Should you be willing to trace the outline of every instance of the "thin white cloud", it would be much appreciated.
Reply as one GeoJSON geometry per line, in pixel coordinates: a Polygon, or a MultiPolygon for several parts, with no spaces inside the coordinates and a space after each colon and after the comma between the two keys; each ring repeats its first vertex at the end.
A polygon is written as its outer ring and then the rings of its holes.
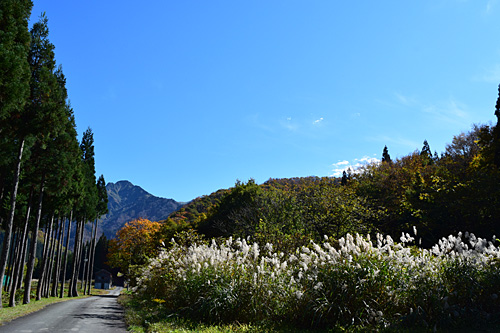
{"type": "Polygon", "coordinates": [[[318,119],[314,121],[313,120],[313,125],[317,125],[321,123],[322,121],[323,123],[324,118],[322,117],[318,119]]]}
{"type": "Polygon", "coordinates": [[[280,121],[280,125],[286,129],[290,131],[295,131],[299,129],[299,124],[291,119],[293,118],[292,117],[288,117],[284,120],[280,121]]]}
{"type": "Polygon", "coordinates": [[[475,78],[478,82],[479,81],[490,83],[496,83],[500,82],[500,64],[496,64],[485,70],[483,74],[480,75],[475,78]]]}
{"type": "Polygon", "coordinates": [[[389,145],[394,146],[401,146],[409,148],[410,150],[417,149],[420,145],[421,147],[421,142],[419,142],[412,140],[407,139],[399,136],[397,137],[393,137],[385,135],[378,135],[380,136],[376,136],[368,138],[369,140],[382,143],[389,146],[389,145]]]}
{"type": "Polygon", "coordinates": [[[431,115],[439,121],[449,123],[464,125],[469,123],[469,115],[467,111],[467,106],[451,97],[448,101],[444,102],[440,102],[435,104],[428,105],[422,108],[422,111],[431,115]]]}
{"type": "MultiPolygon", "coordinates": [[[[424,103],[416,98],[412,97],[408,97],[399,93],[393,93],[399,105],[402,106],[419,111],[433,118],[432,120],[436,123],[443,124],[443,123],[464,125],[469,123],[470,118],[467,105],[459,101],[453,97],[451,97],[447,100],[438,101],[434,101],[430,103],[424,103]]],[[[499,68],[499,77],[500,75],[500,66],[499,68]]]]}
{"type": "Polygon", "coordinates": [[[415,98],[406,96],[399,93],[394,93],[396,97],[400,104],[402,104],[406,106],[410,106],[415,105],[417,104],[417,100],[416,102],[415,98]]]}
{"type": "Polygon", "coordinates": [[[268,132],[273,132],[273,128],[267,124],[265,120],[262,120],[262,116],[258,113],[254,113],[256,114],[251,114],[246,117],[246,121],[248,122],[257,128],[268,132]]]}
{"type": "Polygon", "coordinates": [[[489,0],[486,5],[486,12],[487,14],[491,13],[497,2],[497,0],[489,0]]]}

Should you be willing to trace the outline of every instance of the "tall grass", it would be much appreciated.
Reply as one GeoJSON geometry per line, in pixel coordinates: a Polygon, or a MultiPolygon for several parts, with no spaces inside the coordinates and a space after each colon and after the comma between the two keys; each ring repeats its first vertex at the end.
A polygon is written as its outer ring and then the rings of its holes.
{"type": "Polygon", "coordinates": [[[444,238],[430,250],[418,248],[409,234],[403,234],[399,242],[395,242],[391,237],[378,234],[375,239],[358,235],[349,235],[336,241],[325,238],[323,244],[312,243],[288,254],[275,252],[271,243],[261,247],[256,244],[248,244],[246,240],[229,239],[219,244],[214,241],[209,245],[203,244],[184,247],[177,245],[163,251],[143,268],[137,281],[136,298],[146,307],[151,307],[160,316],[176,316],[207,323],[284,323],[298,327],[322,328],[327,327],[425,327],[429,328],[452,327],[471,320],[478,323],[493,322],[499,319],[500,307],[498,296],[500,289],[500,249],[491,242],[466,233],[444,238]]]}

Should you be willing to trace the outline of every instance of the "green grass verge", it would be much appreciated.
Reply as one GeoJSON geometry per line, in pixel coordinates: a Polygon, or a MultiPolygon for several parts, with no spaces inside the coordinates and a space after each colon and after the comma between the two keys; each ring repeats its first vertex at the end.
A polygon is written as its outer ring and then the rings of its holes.
{"type": "MultiPolygon", "coordinates": [[[[234,333],[255,333],[259,332],[276,333],[329,333],[348,332],[359,333],[363,332],[404,333],[445,332],[450,332],[446,329],[439,329],[419,327],[403,327],[397,326],[388,328],[368,326],[344,327],[340,326],[321,329],[312,329],[300,328],[284,323],[243,324],[235,323],[222,325],[194,322],[174,315],[170,316],[162,315],[161,310],[156,311],[150,306],[145,306],[132,296],[130,292],[125,291],[119,296],[118,301],[125,309],[125,321],[130,332],[137,333],[234,333]]],[[[471,323],[460,328],[456,328],[452,331],[459,333],[478,332],[500,332],[500,324],[496,323],[492,323],[488,325],[484,325],[478,330],[476,323],[471,323]]]]}
{"type": "MultiPolygon", "coordinates": [[[[283,323],[245,324],[236,323],[220,325],[194,322],[184,318],[180,318],[176,316],[165,316],[161,314],[161,310],[155,311],[150,307],[143,307],[137,300],[133,298],[131,293],[125,291],[119,296],[118,301],[125,309],[125,321],[130,332],[137,333],[211,333],[258,333],[262,332],[275,333],[290,333],[288,332],[300,333],[346,332],[341,327],[320,330],[310,329],[300,329],[283,323]]],[[[372,327],[368,329],[358,328],[349,331],[351,332],[372,332],[372,327]]]]}
{"type": "MultiPolygon", "coordinates": [[[[107,294],[108,290],[92,289],[91,291],[91,295],[72,297],[71,298],[67,297],[62,298],[56,297],[43,298],[37,302],[32,298],[29,304],[19,304],[14,307],[8,307],[8,295],[4,295],[3,308],[0,309],[0,326],[10,321],[15,319],[29,314],[40,310],[51,304],[77,299],[103,294],[107,294]]],[[[80,295],[82,290],[79,290],[80,295]]]]}
{"type": "Polygon", "coordinates": [[[38,301],[32,301],[28,304],[21,304],[14,307],[5,307],[0,310],[0,324],[2,325],[12,320],[26,315],[40,310],[51,304],[66,301],[73,299],[84,298],[89,296],[78,296],[80,297],[66,298],[68,297],[62,298],[56,297],[44,298],[38,301]]]}

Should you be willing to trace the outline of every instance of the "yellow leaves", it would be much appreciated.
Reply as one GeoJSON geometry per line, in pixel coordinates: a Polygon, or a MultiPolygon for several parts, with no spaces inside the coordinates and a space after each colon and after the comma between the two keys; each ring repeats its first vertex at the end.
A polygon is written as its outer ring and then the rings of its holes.
{"type": "Polygon", "coordinates": [[[117,238],[110,240],[110,247],[108,257],[112,266],[119,267],[126,272],[130,264],[142,264],[146,257],[150,257],[156,254],[156,242],[154,236],[160,229],[161,224],[157,222],[153,222],[146,219],[139,218],[128,222],[117,233],[117,238]]]}
{"type": "Polygon", "coordinates": [[[153,302],[160,304],[167,302],[166,301],[162,299],[153,299],[153,302]]]}
{"type": "Polygon", "coordinates": [[[419,195],[419,199],[423,201],[430,201],[431,197],[429,194],[430,193],[420,193],[419,195]]]}

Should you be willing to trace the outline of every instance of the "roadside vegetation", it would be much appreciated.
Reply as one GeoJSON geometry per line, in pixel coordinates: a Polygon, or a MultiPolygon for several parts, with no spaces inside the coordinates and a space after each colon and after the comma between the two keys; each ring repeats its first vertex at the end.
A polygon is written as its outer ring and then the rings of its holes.
{"type": "Polygon", "coordinates": [[[500,320],[500,302],[497,297],[500,286],[500,249],[490,240],[478,238],[472,234],[451,236],[442,239],[430,249],[421,249],[414,246],[416,237],[405,234],[396,243],[391,237],[378,234],[373,238],[348,235],[337,240],[325,239],[320,245],[313,242],[291,253],[275,252],[271,244],[261,247],[256,243],[249,244],[244,240],[226,240],[220,244],[214,241],[209,244],[196,244],[186,247],[175,244],[144,266],[138,276],[136,289],[132,299],[126,304],[141,311],[141,316],[128,316],[129,322],[149,328],[152,323],[161,322],[172,316],[189,319],[193,322],[220,325],[246,324],[238,329],[249,329],[254,325],[279,329],[283,327],[324,330],[355,328],[400,330],[419,326],[424,329],[445,328],[461,328],[465,325],[471,329],[483,329],[500,320]]]}

